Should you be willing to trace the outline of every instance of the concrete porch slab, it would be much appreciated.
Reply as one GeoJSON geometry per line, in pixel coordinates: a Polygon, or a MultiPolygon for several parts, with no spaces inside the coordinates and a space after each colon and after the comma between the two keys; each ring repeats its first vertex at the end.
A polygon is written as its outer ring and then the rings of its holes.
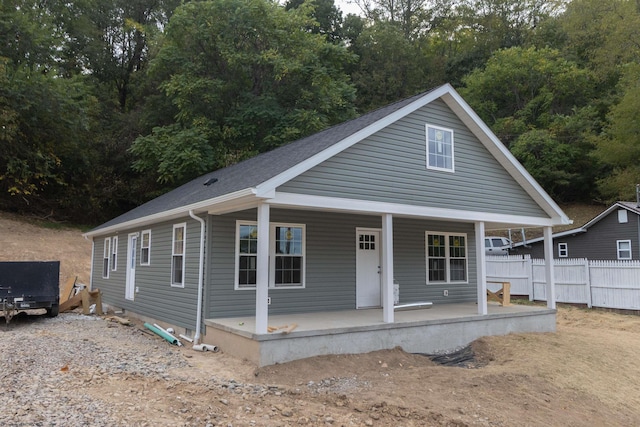
{"type": "Polygon", "coordinates": [[[205,320],[205,342],[217,345],[223,352],[251,361],[260,367],[319,355],[364,353],[401,346],[407,352],[432,354],[450,351],[462,347],[483,336],[528,332],[556,332],[556,310],[538,306],[514,305],[504,307],[499,305],[489,304],[487,316],[478,315],[476,303],[434,305],[430,308],[395,312],[395,323],[383,323],[381,309],[356,310],[269,316],[269,325],[274,327],[297,324],[296,328],[287,335],[279,331],[266,334],[255,334],[255,317],[242,317],[205,320]]]}

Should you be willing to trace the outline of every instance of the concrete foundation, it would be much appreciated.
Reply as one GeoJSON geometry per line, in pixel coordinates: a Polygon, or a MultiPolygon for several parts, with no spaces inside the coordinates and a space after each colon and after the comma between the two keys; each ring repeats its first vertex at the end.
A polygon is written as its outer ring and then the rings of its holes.
{"type": "Polygon", "coordinates": [[[205,321],[207,341],[214,343],[224,352],[250,361],[259,366],[263,366],[321,355],[334,354],[355,354],[399,347],[408,352],[433,354],[447,352],[462,347],[483,336],[531,332],[556,332],[556,311],[547,308],[527,306],[490,306],[489,315],[478,315],[475,304],[452,304],[434,308],[395,313],[395,323],[383,323],[381,310],[364,310],[324,313],[312,313],[283,316],[270,316],[270,323],[280,325],[296,323],[297,327],[289,334],[277,332],[266,334],[255,334],[255,321],[251,318],[209,319],[205,321]]]}

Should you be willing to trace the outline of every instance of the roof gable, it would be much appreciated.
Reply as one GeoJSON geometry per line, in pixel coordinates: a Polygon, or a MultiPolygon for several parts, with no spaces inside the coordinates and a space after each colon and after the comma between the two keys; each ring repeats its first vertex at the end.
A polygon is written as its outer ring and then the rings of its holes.
{"type": "Polygon", "coordinates": [[[569,219],[520,164],[450,85],[446,84],[433,90],[402,100],[310,136],[285,145],[234,165],[204,175],[99,226],[85,235],[89,236],[144,221],[148,222],[186,213],[190,210],[204,209],[215,204],[228,203],[232,200],[251,195],[268,198],[277,187],[335,155],[438,98],[442,99],[478,139],[545,212],[557,222],[568,223],[569,219]],[[212,185],[204,184],[216,180],[212,185]]]}

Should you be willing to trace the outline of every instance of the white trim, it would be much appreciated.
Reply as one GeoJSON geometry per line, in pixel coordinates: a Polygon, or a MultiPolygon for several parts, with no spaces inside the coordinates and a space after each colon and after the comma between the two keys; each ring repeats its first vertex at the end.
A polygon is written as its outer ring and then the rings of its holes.
{"type": "MultiPolygon", "coordinates": [[[[247,285],[239,286],[239,272],[240,250],[240,225],[257,226],[257,221],[236,220],[235,235],[235,251],[234,284],[234,290],[250,290],[255,291],[256,288],[255,285],[247,285]]],[[[255,256],[257,260],[257,247],[255,256]]]]}
{"type": "Polygon", "coordinates": [[[487,294],[486,265],[485,239],[482,237],[485,236],[485,226],[483,222],[475,222],[474,227],[475,236],[476,262],[477,288],[477,293],[478,315],[488,315],[487,294]]]}
{"type": "Polygon", "coordinates": [[[147,229],[142,231],[141,230],[140,243],[141,248],[140,251],[140,260],[139,264],[142,266],[147,266],[151,265],[151,240],[152,236],[151,229],[147,229]],[[143,249],[145,248],[144,243],[144,237],[146,233],[148,236],[148,247],[147,245],[148,253],[148,258],[146,262],[143,262],[143,249]]]}
{"type": "Polygon", "coordinates": [[[217,197],[192,204],[146,216],[132,220],[123,222],[111,226],[88,232],[83,234],[84,238],[99,236],[108,234],[114,231],[126,228],[135,228],[144,226],[161,221],[167,221],[184,216],[188,216],[190,210],[196,211],[205,210],[214,205],[226,203],[248,196],[253,196],[254,193],[251,187],[217,197]]]}
{"type": "Polygon", "coordinates": [[[616,240],[617,258],[619,260],[631,260],[633,259],[632,252],[632,247],[631,240],[629,239],[623,239],[619,240],[616,240]],[[620,246],[621,243],[627,243],[629,246],[628,251],[630,256],[626,257],[621,257],[620,252],[621,254],[621,251],[627,252],[627,249],[621,249],[620,246]]]}
{"type": "Polygon", "coordinates": [[[186,252],[187,230],[187,226],[186,221],[182,223],[174,224],[172,233],[171,246],[172,249],[171,254],[171,273],[170,281],[171,287],[184,288],[185,286],[185,281],[186,273],[185,269],[186,265],[186,252]],[[174,282],[174,256],[182,256],[182,273],[181,282],[174,282]],[[180,229],[179,228],[183,228],[182,253],[177,255],[174,251],[175,249],[175,239],[176,229],[180,229]]]}
{"type": "Polygon", "coordinates": [[[109,279],[110,274],[111,250],[111,237],[106,237],[103,243],[103,249],[102,266],[101,264],[102,272],[102,279],[109,279]],[[105,266],[105,259],[106,261],[106,269],[105,266]]]}
{"type": "Polygon", "coordinates": [[[381,248],[382,268],[382,296],[383,318],[383,322],[388,323],[394,323],[394,269],[393,262],[394,258],[393,247],[393,216],[390,214],[382,214],[382,227],[381,234],[382,244],[381,248]]]}
{"type": "Polygon", "coordinates": [[[111,252],[110,256],[111,256],[110,262],[111,266],[111,271],[117,271],[117,264],[118,242],[118,236],[114,236],[112,239],[111,248],[111,252]]]}
{"type": "Polygon", "coordinates": [[[454,130],[452,129],[426,123],[425,126],[425,135],[426,155],[425,159],[426,163],[426,168],[432,170],[447,172],[451,173],[455,172],[455,149],[454,134],[454,130]],[[446,168],[442,167],[432,166],[429,163],[430,156],[429,145],[429,128],[436,130],[438,130],[450,133],[451,137],[451,168],[446,168]]]}
{"type": "Polygon", "coordinates": [[[137,248],[137,240],[139,236],[139,233],[135,232],[133,233],[129,233],[127,237],[127,257],[125,265],[125,299],[131,301],[135,300],[135,285],[136,277],[135,273],[136,267],[136,261],[135,257],[137,248]],[[133,263],[131,262],[133,257],[133,263]]]}
{"type": "Polygon", "coordinates": [[[564,242],[558,242],[558,258],[568,258],[568,243],[564,242]]]}
{"type": "Polygon", "coordinates": [[[448,83],[449,89],[441,99],[446,103],[467,127],[494,156],[497,160],[550,217],[558,216],[562,222],[557,225],[567,225],[573,223],[561,209],[520,163],[477,114],[448,83]]]}
{"type": "MultiPolygon", "coordinates": [[[[469,241],[467,233],[435,231],[430,231],[426,230],[424,235],[425,249],[426,285],[433,285],[464,284],[469,284],[469,270],[470,250],[469,241]],[[430,235],[439,235],[445,237],[445,275],[446,277],[444,281],[429,281],[429,265],[428,236],[430,235]],[[455,259],[465,259],[465,280],[461,280],[451,281],[451,275],[450,260],[451,260],[449,248],[449,237],[464,237],[465,241],[465,258],[452,258],[455,259]]],[[[434,259],[442,259],[442,257],[434,257],[434,259]]]]}
{"type": "Polygon", "coordinates": [[[544,250],[546,286],[547,307],[550,309],[556,309],[556,296],[555,281],[554,258],[553,250],[552,227],[544,227],[543,231],[544,239],[544,250]]]}
{"type": "Polygon", "coordinates": [[[511,215],[454,209],[428,207],[343,198],[307,195],[292,193],[284,193],[278,192],[274,198],[266,201],[273,206],[288,207],[317,208],[328,211],[379,214],[384,213],[389,213],[395,216],[404,216],[468,222],[484,221],[493,223],[534,226],[549,226],[562,224],[558,219],[511,215]]]}

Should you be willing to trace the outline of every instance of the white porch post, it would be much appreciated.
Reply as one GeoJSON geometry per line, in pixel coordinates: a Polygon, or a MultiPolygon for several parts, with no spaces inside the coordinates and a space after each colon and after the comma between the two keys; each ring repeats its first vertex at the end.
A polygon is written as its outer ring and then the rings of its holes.
{"type": "Polygon", "coordinates": [[[556,306],[555,279],[554,274],[553,242],[552,235],[552,227],[548,226],[544,228],[544,245],[545,267],[545,276],[547,284],[546,294],[547,298],[547,307],[554,310],[556,306]]]}
{"type": "Polygon", "coordinates": [[[394,280],[393,261],[393,218],[392,214],[384,214],[382,217],[382,293],[383,315],[383,321],[386,323],[394,323],[394,301],[393,284],[394,280]]]}
{"type": "Polygon", "coordinates": [[[269,270],[269,248],[270,232],[269,228],[270,214],[269,205],[265,203],[261,203],[258,207],[257,212],[257,226],[258,232],[257,253],[256,276],[256,334],[266,334],[268,326],[268,292],[269,270]]]}
{"type": "Polygon", "coordinates": [[[476,251],[476,263],[477,285],[477,294],[478,314],[483,315],[488,315],[487,298],[486,264],[485,246],[484,244],[485,230],[485,226],[484,222],[476,222],[475,225],[476,251]]]}

